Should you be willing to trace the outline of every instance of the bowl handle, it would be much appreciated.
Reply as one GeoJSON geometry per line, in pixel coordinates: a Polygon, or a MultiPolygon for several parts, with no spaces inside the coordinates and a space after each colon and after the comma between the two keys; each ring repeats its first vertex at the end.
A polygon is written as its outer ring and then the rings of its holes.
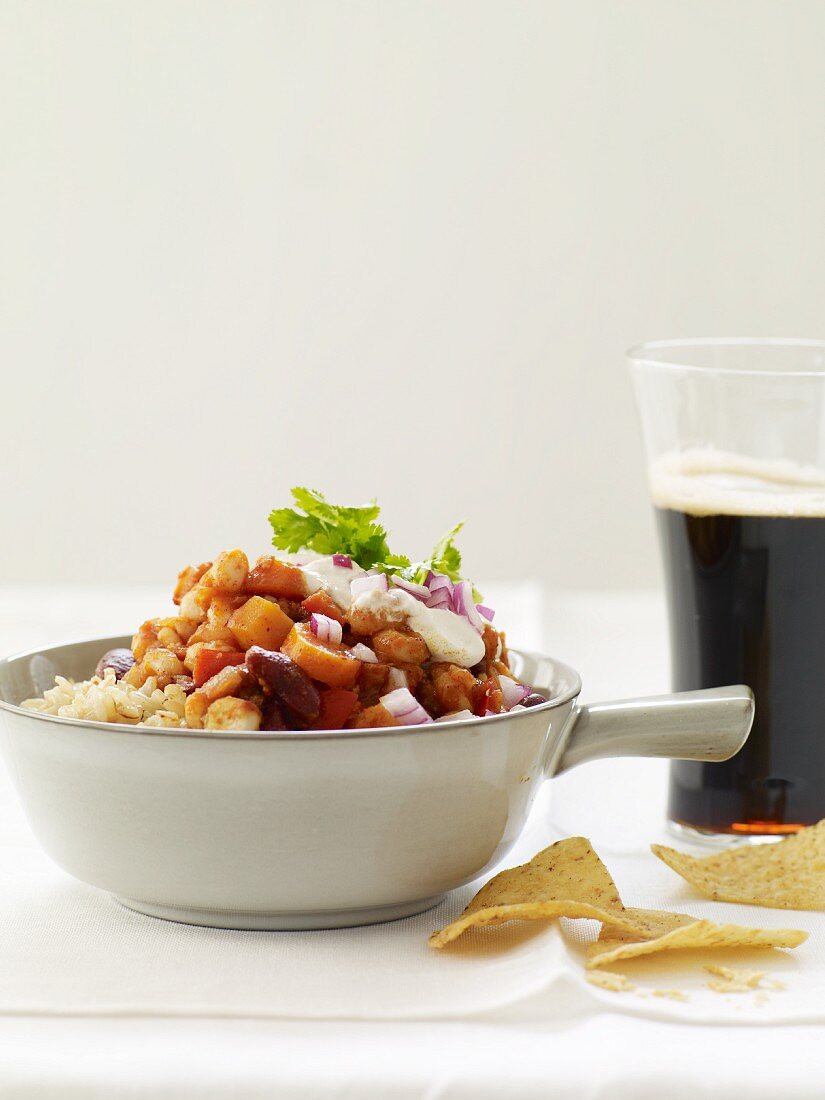
{"type": "Polygon", "coordinates": [[[591,760],[608,757],[627,756],[662,757],[703,761],[724,761],[736,754],[746,741],[754,719],[754,696],[744,684],[647,698],[576,707],[548,766],[547,775],[554,775],[591,760]]]}

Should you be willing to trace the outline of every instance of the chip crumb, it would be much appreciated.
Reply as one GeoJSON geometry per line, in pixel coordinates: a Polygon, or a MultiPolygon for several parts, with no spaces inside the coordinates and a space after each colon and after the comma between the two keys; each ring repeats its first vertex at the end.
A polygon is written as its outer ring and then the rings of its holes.
{"type": "Polygon", "coordinates": [[[702,969],[713,976],[707,983],[708,988],[716,992],[724,993],[747,992],[759,988],[767,975],[765,971],[726,967],[721,965],[707,965],[702,969]]]}
{"type": "Polygon", "coordinates": [[[636,990],[636,986],[623,975],[604,971],[591,971],[586,973],[586,977],[589,983],[606,990],[616,992],[628,992],[636,990]]]}
{"type": "Polygon", "coordinates": [[[766,982],[766,987],[772,990],[778,991],[782,991],[787,989],[785,984],[779,980],[775,979],[771,979],[766,982]]]}
{"type": "Polygon", "coordinates": [[[754,1000],[754,1004],[760,1007],[767,1003],[769,999],[767,993],[761,991],[756,994],[754,1000]]]}
{"type": "Polygon", "coordinates": [[[652,990],[651,992],[652,996],[656,997],[665,998],[677,1001],[684,1002],[689,1001],[689,997],[682,991],[674,989],[663,989],[659,990],[652,990]]]}

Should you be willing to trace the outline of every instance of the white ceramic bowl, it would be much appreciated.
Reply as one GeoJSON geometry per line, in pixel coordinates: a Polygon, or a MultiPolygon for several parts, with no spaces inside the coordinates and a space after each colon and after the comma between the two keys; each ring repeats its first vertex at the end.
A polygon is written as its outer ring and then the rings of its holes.
{"type": "Polygon", "coordinates": [[[0,660],[0,708],[5,759],[33,831],[50,858],[76,878],[107,891],[129,908],[166,919],[229,928],[280,929],[336,927],[393,919],[417,913],[438,902],[448,890],[474,879],[504,856],[520,833],[543,778],[585,760],[610,755],[653,755],[715,760],[731,757],[745,741],[754,715],[749,689],[738,687],[587,708],[575,705],[582,684],[577,673],[559,662],[532,654],[514,653],[515,671],[548,697],[548,703],[513,714],[419,727],[328,732],[222,732],[158,729],[66,719],[22,709],[16,704],[51,687],[56,673],[78,680],[88,678],[103,652],[130,640],[116,637],[56,646],[0,660]]]}

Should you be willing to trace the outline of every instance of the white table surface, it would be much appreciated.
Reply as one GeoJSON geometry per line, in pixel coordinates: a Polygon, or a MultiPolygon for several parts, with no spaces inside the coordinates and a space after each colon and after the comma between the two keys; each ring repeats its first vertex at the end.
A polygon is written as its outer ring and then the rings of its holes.
{"type": "MultiPolygon", "coordinates": [[[[704,1026],[658,1022],[595,1006],[563,1020],[519,1022],[439,1021],[414,1023],[386,1022],[75,1017],[0,1015],[0,1097],[9,1098],[229,1097],[476,1098],[609,1098],[613,1100],[692,1100],[697,1096],[763,1099],[822,1097],[825,1051],[819,1026],[704,1026]]],[[[585,684],[583,698],[591,701],[660,692],[667,689],[667,650],[663,607],[657,593],[547,594],[538,635],[527,639],[579,668],[585,684]]],[[[57,640],[126,630],[157,605],[157,592],[0,588],[0,652],[57,640]]],[[[554,781],[553,813],[572,831],[587,832],[588,799],[608,800],[616,818],[617,837],[634,826],[634,815],[662,812],[666,769],[660,762],[608,762],[585,766],[554,781]]],[[[502,587],[498,603],[520,619],[519,593],[502,587]]]]}

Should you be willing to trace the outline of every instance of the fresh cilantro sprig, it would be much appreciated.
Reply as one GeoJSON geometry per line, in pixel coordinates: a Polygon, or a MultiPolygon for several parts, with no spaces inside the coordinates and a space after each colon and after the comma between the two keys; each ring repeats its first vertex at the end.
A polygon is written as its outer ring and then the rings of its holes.
{"type": "Polygon", "coordinates": [[[290,491],[297,508],[274,509],[268,519],[274,530],[273,546],[291,553],[307,548],[323,555],[338,553],[346,554],[367,570],[391,556],[384,527],[375,522],[381,509],[375,502],[362,507],[343,507],[330,504],[319,491],[296,486],[290,491]]]}
{"type": "MultiPolygon", "coordinates": [[[[464,525],[462,521],[448,531],[436,545],[428,559],[411,563],[408,558],[405,564],[397,567],[390,563],[384,571],[401,576],[405,579],[415,583],[424,583],[429,571],[445,575],[454,582],[460,580],[461,555],[454,543],[455,538],[464,525]]],[[[378,566],[383,569],[383,565],[378,566]]]]}
{"type": "Polygon", "coordinates": [[[461,555],[454,540],[464,525],[459,522],[438,541],[429,558],[414,563],[408,556],[390,553],[385,527],[376,522],[380,512],[379,506],[374,502],[362,507],[344,507],[330,504],[319,491],[296,486],[291,492],[296,508],[273,509],[268,519],[273,529],[273,544],[276,548],[293,553],[305,548],[327,556],[336,553],[346,554],[365,569],[377,568],[391,576],[400,576],[415,583],[424,583],[429,572],[446,575],[454,582],[460,581],[461,555]]]}

